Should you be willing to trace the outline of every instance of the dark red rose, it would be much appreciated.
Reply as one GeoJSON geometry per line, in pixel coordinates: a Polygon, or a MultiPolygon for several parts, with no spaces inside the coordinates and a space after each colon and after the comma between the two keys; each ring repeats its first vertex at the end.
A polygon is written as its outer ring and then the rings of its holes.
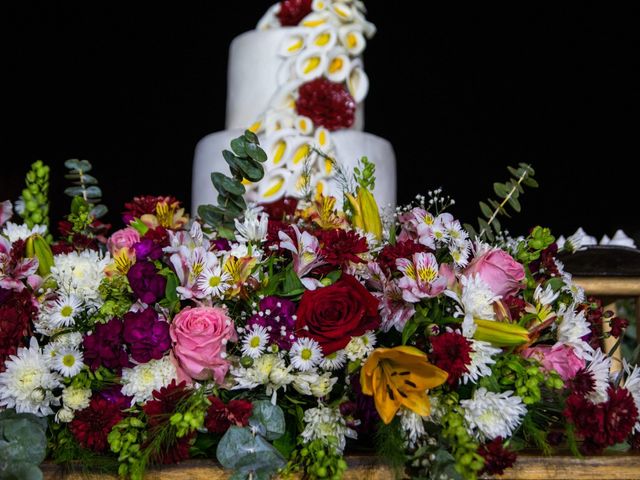
{"type": "Polygon", "coordinates": [[[82,447],[97,452],[102,452],[108,449],[108,443],[107,438],[112,428],[124,418],[117,405],[100,396],[95,396],[91,401],[89,407],[79,411],[75,415],[74,420],[70,423],[69,428],[74,437],[82,447]]]}
{"type": "Polygon", "coordinates": [[[302,20],[306,16],[312,11],[312,0],[282,0],[280,3],[280,8],[277,14],[279,21],[282,26],[297,26],[302,20]]]}
{"type": "Polygon", "coordinates": [[[299,90],[299,97],[296,103],[297,114],[309,117],[316,126],[322,126],[331,131],[348,128],[352,126],[355,120],[356,102],[342,84],[335,83],[323,78],[318,78],[302,85],[299,90]]]}
{"type": "Polygon", "coordinates": [[[378,311],[378,300],[374,297],[352,276],[344,274],[336,283],[313,291],[305,291],[301,299],[297,312],[296,331],[299,336],[308,336],[319,342],[325,355],[330,354],[345,347],[353,337],[363,335],[366,331],[377,329],[380,323],[380,317],[378,311]]]}
{"type": "Polygon", "coordinates": [[[209,398],[211,405],[208,410],[205,425],[209,432],[222,434],[228,430],[232,425],[243,427],[248,425],[249,419],[252,414],[253,404],[246,400],[230,400],[227,405],[219,398],[211,395],[209,398]]]}

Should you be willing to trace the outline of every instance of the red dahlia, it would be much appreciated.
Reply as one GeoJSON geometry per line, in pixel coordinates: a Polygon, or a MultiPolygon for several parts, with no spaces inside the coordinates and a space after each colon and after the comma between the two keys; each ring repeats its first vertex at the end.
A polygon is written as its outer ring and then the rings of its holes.
{"type": "Polygon", "coordinates": [[[233,425],[242,427],[247,425],[252,412],[253,406],[251,402],[244,400],[231,400],[226,406],[220,398],[211,395],[209,398],[211,405],[208,410],[205,425],[209,432],[221,434],[225,432],[233,425]]]}
{"type": "Polygon", "coordinates": [[[504,470],[511,467],[515,462],[517,457],[516,453],[505,448],[501,437],[498,437],[493,440],[480,446],[477,453],[484,458],[485,462],[483,469],[480,473],[482,475],[490,475],[490,476],[503,474],[504,470]]]}
{"type": "Polygon", "coordinates": [[[446,332],[437,336],[431,337],[432,352],[429,356],[431,362],[438,367],[446,371],[449,375],[447,381],[451,385],[455,384],[461,376],[468,372],[468,367],[471,363],[471,359],[470,354],[473,350],[470,342],[463,336],[454,332],[446,332]]]}
{"type": "Polygon", "coordinates": [[[74,437],[83,448],[98,452],[102,452],[107,450],[109,445],[107,439],[108,435],[113,427],[124,418],[117,405],[100,396],[95,396],[91,401],[88,407],[76,413],[74,420],[70,423],[69,428],[74,437]]]}
{"type": "Polygon", "coordinates": [[[5,362],[8,357],[17,353],[17,349],[24,345],[24,338],[29,332],[29,320],[36,315],[37,311],[32,302],[31,294],[25,289],[20,292],[11,291],[0,288],[0,372],[5,371],[5,362]]]}
{"type": "Polygon", "coordinates": [[[592,373],[588,370],[586,368],[582,368],[577,372],[575,376],[571,381],[571,391],[576,394],[583,396],[587,395],[594,391],[595,385],[595,380],[592,373]]]}
{"type": "Polygon", "coordinates": [[[365,262],[358,255],[368,251],[368,246],[365,238],[353,231],[348,231],[341,229],[334,229],[332,230],[324,230],[319,233],[318,236],[322,244],[321,254],[327,263],[334,266],[345,266],[348,262],[359,263],[365,262]]]}
{"type": "Polygon", "coordinates": [[[393,245],[391,244],[386,245],[381,251],[377,260],[380,266],[389,273],[397,272],[396,260],[399,258],[412,258],[414,253],[422,252],[426,253],[431,251],[431,249],[412,240],[402,240],[393,245]]]}
{"type": "Polygon", "coordinates": [[[153,400],[148,401],[144,406],[143,409],[148,418],[148,423],[150,427],[155,427],[165,422],[169,421],[170,417],[175,413],[178,403],[190,394],[189,390],[186,387],[186,382],[176,383],[175,379],[169,385],[160,389],[160,391],[153,391],[153,400]]]}
{"type": "Polygon", "coordinates": [[[607,445],[612,445],[623,442],[629,435],[638,418],[638,411],[633,398],[629,391],[624,388],[614,388],[610,386],[608,390],[609,399],[606,403],[605,421],[604,425],[607,435],[607,445]]]}
{"type": "Polygon", "coordinates": [[[309,117],[316,126],[322,126],[331,131],[343,128],[348,128],[354,123],[356,106],[355,101],[342,84],[332,82],[324,78],[318,78],[302,85],[299,90],[299,97],[296,103],[297,114],[309,117]]]}
{"type": "Polygon", "coordinates": [[[312,0],[282,0],[280,3],[280,8],[277,14],[278,17],[282,26],[295,26],[299,24],[305,16],[312,12],[312,0]]]}

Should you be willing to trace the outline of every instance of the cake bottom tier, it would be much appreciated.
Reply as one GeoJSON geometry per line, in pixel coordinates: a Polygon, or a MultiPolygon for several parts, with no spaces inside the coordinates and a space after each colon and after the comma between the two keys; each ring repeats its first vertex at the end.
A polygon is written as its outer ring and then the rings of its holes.
{"type": "MultiPolygon", "coordinates": [[[[336,150],[335,155],[338,161],[347,172],[351,172],[361,157],[365,156],[376,165],[376,181],[374,193],[380,208],[395,207],[396,201],[396,174],[395,155],[392,145],[386,140],[375,135],[363,132],[344,130],[331,133],[331,137],[336,150]]],[[[210,174],[217,171],[229,175],[229,168],[222,155],[222,151],[229,148],[230,141],[243,133],[241,129],[216,132],[205,137],[196,146],[193,166],[192,189],[192,212],[196,213],[198,205],[207,204],[216,204],[217,194],[211,182],[210,174]]],[[[336,182],[332,181],[328,192],[339,197],[340,190],[336,182]]]]}

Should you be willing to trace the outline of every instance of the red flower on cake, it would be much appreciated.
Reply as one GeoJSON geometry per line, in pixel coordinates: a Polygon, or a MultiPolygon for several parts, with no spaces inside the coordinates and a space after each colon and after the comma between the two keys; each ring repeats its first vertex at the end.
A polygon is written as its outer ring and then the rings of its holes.
{"type": "Polygon", "coordinates": [[[299,90],[299,97],[296,103],[297,114],[309,117],[316,126],[322,126],[331,131],[352,126],[355,120],[356,102],[342,84],[332,82],[324,78],[318,78],[302,85],[299,90]]]}
{"type": "Polygon", "coordinates": [[[277,14],[279,20],[282,26],[297,26],[302,20],[306,16],[312,11],[312,0],[284,0],[280,2],[280,8],[277,14]]]}
{"type": "Polygon", "coordinates": [[[429,356],[431,362],[438,367],[446,371],[449,375],[447,381],[451,385],[456,384],[459,378],[463,375],[468,372],[468,367],[471,363],[471,359],[470,355],[473,350],[470,342],[463,336],[454,332],[446,332],[431,338],[432,351],[429,356]]]}
{"type": "Polygon", "coordinates": [[[124,418],[117,404],[113,403],[102,397],[98,396],[92,399],[88,407],[76,413],[74,420],[70,423],[69,428],[74,437],[83,448],[98,452],[106,451],[109,447],[107,438],[112,428],[124,418]]]}

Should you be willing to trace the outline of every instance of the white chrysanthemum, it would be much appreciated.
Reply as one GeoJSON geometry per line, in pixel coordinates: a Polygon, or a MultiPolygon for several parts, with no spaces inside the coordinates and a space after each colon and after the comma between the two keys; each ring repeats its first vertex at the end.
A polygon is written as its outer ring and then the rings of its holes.
{"type": "Polygon", "coordinates": [[[83,337],[81,333],[77,332],[68,332],[56,336],[50,343],[60,348],[78,348],[83,342],[83,337]]]}
{"type": "Polygon", "coordinates": [[[321,398],[329,394],[338,379],[335,377],[331,377],[331,372],[326,372],[321,375],[315,372],[304,372],[295,374],[292,385],[296,391],[304,395],[313,396],[321,398]]]}
{"type": "Polygon", "coordinates": [[[459,301],[463,308],[464,320],[462,326],[463,333],[467,338],[471,338],[475,332],[475,325],[474,318],[478,318],[486,320],[495,320],[495,313],[492,305],[501,298],[493,292],[489,285],[481,278],[479,274],[461,277],[462,292],[460,296],[459,301]]]}
{"type": "Polygon", "coordinates": [[[67,294],[74,294],[85,302],[94,306],[100,306],[102,302],[98,289],[105,276],[104,270],[110,264],[111,259],[108,253],[103,257],[100,253],[90,250],[86,250],[80,253],[74,252],[54,256],[54,264],[51,269],[51,274],[61,291],[67,294]]]}
{"type": "Polygon", "coordinates": [[[269,342],[270,335],[265,327],[259,325],[255,325],[247,329],[242,343],[241,352],[245,355],[255,359],[261,356],[269,342]]]}
{"type": "Polygon", "coordinates": [[[47,227],[44,225],[36,225],[32,228],[30,228],[25,224],[18,225],[12,222],[7,222],[2,230],[2,234],[7,237],[10,242],[12,243],[18,240],[27,240],[31,235],[38,234],[44,236],[47,232],[47,227]]]}
{"type": "Polygon", "coordinates": [[[608,391],[611,367],[611,358],[599,348],[593,352],[591,361],[586,369],[591,375],[594,382],[594,390],[586,397],[594,403],[602,403],[608,401],[608,391]]]}
{"type": "Polygon", "coordinates": [[[557,339],[559,343],[562,343],[573,347],[576,354],[582,359],[589,360],[593,354],[593,348],[581,338],[591,333],[584,311],[578,312],[574,311],[574,305],[570,307],[560,312],[561,319],[557,329],[557,339]]]}
{"type": "Polygon", "coordinates": [[[136,403],[143,403],[152,398],[153,391],[161,389],[171,383],[171,381],[177,378],[177,373],[175,367],[171,361],[169,356],[166,356],[158,360],[151,360],[144,364],[137,365],[132,368],[124,368],[122,371],[122,394],[133,397],[132,401],[132,405],[136,403]]]}
{"type": "Polygon", "coordinates": [[[400,418],[400,424],[403,431],[409,447],[412,448],[417,446],[420,441],[425,435],[426,432],[423,417],[412,411],[404,407],[399,410],[400,418]]]}
{"type": "Polygon", "coordinates": [[[469,433],[480,439],[494,439],[498,437],[508,438],[519,425],[526,414],[527,410],[520,397],[515,395],[510,391],[499,393],[490,392],[482,387],[475,391],[472,399],[461,400],[460,403],[465,412],[465,418],[469,426],[469,433]]]}
{"type": "Polygon", "coordinates": [[[305,427],[301,434],[302,439],[306,443],[318,439],[327,445],[331,445],[337,448],[340,454],[343,452],[346,442],[346,437],[357,439],[357,433],[346,425],[346,422],[337,407],[329,407],[319,403],[317,408],[306,409],[303,419],[305,427]],[[332,438],[337,440],[337,445],[329,444],[332,438]]]}
{"type": "Polygon", "coordinates": [[[345,351],[347,358],[351,361],[363,360],[369,356],[369,355],[375,348],[377,341],[376,337],[373,331],[367,331],[364,335],[357,337],[352,337],[351,341],[346,345],[345,351]]]}
{"type": "Polygon", "coordinates": [[[291,367],[288,368],[283,358],[276,354],[265,354],[254,361],[252,366],[248,368],[240,367],[231,367],[231,373],[236,383],[232,389],[253,389],[261,385],[266,386],[266,391],[267,395],[272,395],[272,400],[275,402],[277,390],[289,384],[294,380],[294,376],[290,373],[291,367]]]}
{"type": "Polygon", "coordinates": [[[301,371],[309,371],[316,367],[322,360],[322,349],[319,343],[313,339],[305,337],[296,340],[292,345],[289,351],[290,360],[293,367],[301,371]]]}
{"type": "Polygon", "coordinates": [[[72,377],[78,374],[82,369],[84,365],[83,360],[83,355],[81,351],[74,349],[64,348],[57,352],[57,354],[52,358],[51,363],[52,367],[65,377],[72,377]]]}
{"type": "Polygon", "coordinates": [[[61,386],[59,375],[50,371],[48,359],[42,354],[36,339],[32,336],[29,348],[19,348],[16,355],[11,355],[9,359],[5,364],[6,370],[0,374],[0,405],[9,408],[14,408],[19,413],[30,413],[40,416],[46,416],[53,413],[51,406],[59,406],[59,398],[53,395],[52,390],[61,386]]]}
{"type": "Polygon", "coordinates": [[[74,418],[74,411],[68,408],[64,407],[63,407],[56,412],[55,417],[55,421],[58,423],[70,423],[74,418]]]}
{"type": "Polygon", "coordinates": [[[58,299],[52,302],[45,307],[45,314],[49,314],[49,322],[53,328],[68,327],[74,325],[76,318],[82,310],[82,300],[73,294],[62,294],[58,299]]]}
{"type": "Polygon", "coordinates": [[[538,304],[545,306],[550,305],[559,297],[560,292],[554,292],[553,288],[549,285],[543,289],[541,284],[539,284],[534,291],[534,298],[538,304]]]}
{"type": "Polygon", "coordinates": [[[321,364],[321,367],[326,370],[334,371],[340,369],[345,366],[347,356],[345,350],[338,350],[328,355],[325,356],[321,364]]]}
{"type": "Polygon", "coordinates": [[[487,376],[492,374],[490,366],[496,363],[492,356],[501,353],[501,349],[493,347],[488,342],[471,339],[472,347],[472,351],[470,354],[471,362],[468,368],[468,372],[463,375],[460,379],[460,383],[466,384],[469,382],[476,383],[482,377],[487,376]]]}
{"type": "Polygon", "coordinates": [[[205,296],[222,297],[226,291],[230,288],[229,280],[231,280],[231,275],[225,271],[224,272],[219,264],[213,268],[204,270],[198,278],[197,283],[198,290],[199,288],[205,296]]]}
{"type": "Polygon", "coordinates": [[[583,288],[573,281],[573,278],[571,273],[564,271],[564,265],[560,261],[556,259],[555,262],[557,267],[561,274],[564,284],[561,290],[571,294],[573,298],[573,304],[580,304],[584,302],[586,298],[585,292],[583,288]]]}
{"type": "Polygon", "coordinates": [[[89,406],[92,393],[91,389],[85,389],[69,386],[64,388],[62,395],[62,400],[64,407],[74,411],[83,409],[89,406]]]}
{"type": "Polygon", "coordinates": [[[239,222],[236,218],[235,222],[235,226],[238,233],[238,240],[242,242],[254,242],[261,243],[266,240],[268,225],[268,214],[262,212],[259,217],[257,212],[247,209],[243,222],[239,222]]]}
{"type": "MultiPolygon", "coordinates": [[[[626,388],[632,396],[638,412],[640,412],[640,369],[636,364],[632,371],[630,366],[624,359],[623,361],[624,370],[627,376],[624,382],[624,388],[626,388]]],[[[640,432],[640,417],[639,417],[633,427],[633,432],[640,432]]]]}

